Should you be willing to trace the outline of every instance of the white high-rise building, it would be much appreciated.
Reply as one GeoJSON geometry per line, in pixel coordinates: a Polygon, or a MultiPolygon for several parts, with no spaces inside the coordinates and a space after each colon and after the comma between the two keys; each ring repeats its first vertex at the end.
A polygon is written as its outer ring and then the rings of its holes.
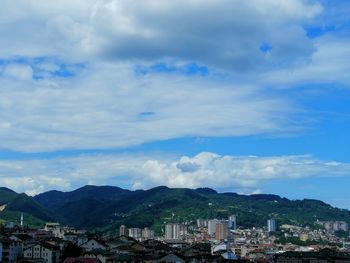
{"type": "Polygon", "coordinates": [[[267,231],[270,232],[275,232],[276,230],[276,221],[273,219],[269,219],[267,222],[267,231]]]}
{"type": "Polygon", "coordinates": [[[137,239],[141,238],[141,229],[139,228],[130,228],[128,229],[129,237],[135,238],[133,239],[137,239]]]}
{"type": "Polygon", "coordinates": [[[173,235],[173,224],[166,224],[165,227],[165,239],[172,239],[173,235]]]}
{"type": "Polygon", "coordinates": [[[237,223],[236,219],[237,221],[236,215],[231,215],[230,217],[229,215],[228,224],[228,228],[231,230],[235,230],[237,227],[237,223]]]}
{"type": "Polygon", "coordinates": [[[174,223],[169,223],[165,225],[165,239],[178,239],[182,236],[186,235],[187,233],[187,226],[182,224],[174,223]]]}

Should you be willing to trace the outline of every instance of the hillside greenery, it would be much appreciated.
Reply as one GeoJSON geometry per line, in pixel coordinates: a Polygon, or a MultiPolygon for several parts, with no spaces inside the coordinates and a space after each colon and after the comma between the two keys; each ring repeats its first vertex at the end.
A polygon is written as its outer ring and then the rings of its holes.
{"type": "Polygon", "coordinates": [[[107,187],[87,186],[71,192],[53,192],[44,193],[33,198],[54,213],[61,222],[78,227],[90,229],[98,228],[104,231],[116,231],[122,223],[129,227],[151,227],[160,233],[166,222],[177,222],[194,221],[198,218],[211,219],[209,218],[227,219],[229,215],[236,214],[238,226],[244,227],[265,226],[268,218],[275,218],[280,225],[285,223],[313,227],[317,219],[322,221],[329,220],[342,220],[350,223],[350,214],[348,210],[335,208],[321,201],[308,199],[300,200],[290,200],[274,195],[241,195],[233,193],[218,193],[214,190],[206,188],[196,189],[158,187],[148,190],[129,191],[116,187],[107,187]]]}
{"type": "Polygon", "coordinates": [[[86,186],[70,192],[51,191],[32,197],[23,194],[19,194],[7,188],[0,188],[0,205],[6,205],[4,211],[0,212],[0,223],[6,221],[18,222],[21,212],[25,213],[26,222],[33,226],[40,226],[46,221],[57,221],[63,224],[91,230],[98,229],[102,231],[115,232],[121,224],[131,227],[150,227],[160,234],[166,222],[195,222],[197,218],[210,219],[214,218],[227,219],[229,215],[233,214],[237,215],[237,223],[239,227],[264,227],[268,218],[275,218],[279,224],[291,224],[313,228],[316,220],[324,221],[329,220],[341,220],[350,223],[350,211],[343,209],[335,208],[321,201],[308,199],[300,200],[290,200],[274,195],[241,195],[234,193],[218,193],[214,190],[209,188],[192,189],[180,188],[170,188],[163,186],[153,188],[149,190],[139,190],[133,191],[111,186],[86,186]]]}

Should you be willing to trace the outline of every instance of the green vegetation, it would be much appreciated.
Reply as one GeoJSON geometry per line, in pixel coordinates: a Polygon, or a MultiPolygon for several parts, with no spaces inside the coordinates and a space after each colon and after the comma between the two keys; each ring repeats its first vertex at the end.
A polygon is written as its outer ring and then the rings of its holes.
{"type": "Polygon", "coordinates": [[[23,193],[19,194],[9,189],[1,187],[0,190],[0,203],[3,207],[2,211],[0,211],[0,221],[3,224],[7,222],[13,222],[18,225],[20,224],[20,213],[23,212],[25,216],[25,221],[29,226],[33,227],[42,226],[44,221],[52,220],[54,218],[47,209],[34,200],[33,198],[23,193]]]}
{"type": "Polygon", "coordinates": [[[115,232],[122,223],[129,227],[152,227],[156,232],[161,233],[165,222],[193,222],[198,218],[208,219],[213,218],[227,218],[232,214],[237,214],[238,226],[242,227],[265,226],[267,218],[275,218],[279,224],[290,224],[313,227],[317,219],[322,221],[331,220],[342,220],[350,223],[350,214],[348,210],[335,208],[318,200],[290,200],[274,195],[240,195],[232,193],[226,193],[220,194],[211,189],[205,188],[195,190],[183,188],[175,188],[171,189],[163,186],[144,191],[144,190],[131,191],[109,186],[100,187],[94,186],[86,186],[71,192],[52,191],[41,194],[33,198],[17,194],[7,197],[7,202],[12,199],[5,211],[23,211],[31,214],[37,218],[44,220],[51,215],[55,215],[53,220],[80,228],[97,229],[106,232],[115,232]]]}
{"type": "MultiPolygon", "coordinates": [[[[20,220],[21,212],[11,211],[2,211],[4,212],[0,212],[0,225],[3,225],[9,222],[13,222],[15,226],[16,225],[19,226],[20,224],[20,220]]],[[[41,228],[44,226],[45,222],[29,214],[25,213],[24,214],[24,225],[29,227],[32,228],[41,228]]]]}
{"type": "Polygon", "coordinates": [[[335,231],[335,235],[340,238],[349,238],[349,231],[335,231]]]}

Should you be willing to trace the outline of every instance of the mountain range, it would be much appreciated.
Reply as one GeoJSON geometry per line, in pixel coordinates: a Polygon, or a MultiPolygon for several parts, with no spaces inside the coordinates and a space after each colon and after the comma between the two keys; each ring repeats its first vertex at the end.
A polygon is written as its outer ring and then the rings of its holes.
{"type": "Polygon", "coordinates": [[[232,214],[237,215],[237,225],[243,227],[264,226],[268,218],[275,218],[280,224],[284,223],[313,226],[316,220],[342,220],[350,223],[350,211],[333,207],[321,201],[309,199],[299,200],[290,200],[276,195],[262,194],[244,195],[233,193],[219,193],[212,189],[208,188],[189,189],[185,188],[170,188],[163,186],[156,187],[148,190],[140,190],[132,191],[113,186],[96,186],[88,185],[70,192],[48,191],[32,197],[22,193],[17,193],[8,188],[0,187],[0,220],[18,222],[22,211],[25,215],[25,224],[39,225],[47,221],[57,221],[65,225],[89,229],[99,229],[103,231],[114,231],[122,224],[131,227],[151,227],[159,232],[165,222],[175,222],[190,221],[200,218],[226,218],[232,214]]]}

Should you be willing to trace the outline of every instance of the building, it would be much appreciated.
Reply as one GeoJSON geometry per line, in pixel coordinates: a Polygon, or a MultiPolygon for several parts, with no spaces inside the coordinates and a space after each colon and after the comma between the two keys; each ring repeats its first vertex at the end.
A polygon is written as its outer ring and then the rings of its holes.
{"type": "Polygon", "coordinates": [[[15,262],[17,258],[21,256],[23,252],[22,242],[13,240],[6,238],[1,238],[0,241],[0,262],[15,262]]]}
{"type": "Polygon", "coordinates": [[[268,219],[267,224],[267,231],[270,232],[276,232],[276,221],[273,219],[268,219]]]}
{"type": "Polygon", "coordinates": [[[30,260],[36,259],[34,260],[42,259],[44,262],[49,263],[59,263],[60,261],[60,251],[59,247],[46,243],[37,243],[39,244],[34,244],[28,247],[23,251],[23,255],[25,259],[32,259],[30,260]]]}
{"type": "Polygon", "coordinates": [[[216,224],[220,223],[220,220],[216,219],[212,219],[214,220],[209,220],[208,223],[208,234],[210,235],[214,235],[216,230],[216,224]]]}
{"type": "Polygon", "coordinates": [[[79,247],[83,248],[86,251],[90,251],[98,249],[102,250],[106,250],[107,249],[107,245],[102,241],[93,238],[91,239],[90,239],[79,247]]]}
{"type": "Polygon", "coordinates": [[[148,228],[144,228],[143,230],[142,228],[142,232],[141,235],[143,239],[150,239],[154,238],[154,231],[148,228]]]}
{"type": "Polygon", "coordinates": [[[48,222],[47,224],[46,222],[44,229],[45,231],[50,232],[56,237],[62,238],[64,234],[64,232],[61,228],[59,223],[55,222],[48,222]]]}
{"type": "Polygon", "coordinates": [[[204,227],[208,227],[208,220],[202,219],[197,219],[197,227],[200,228],[204,227]]]}
{"type": "Polygon", "coordinates": [[[236,215],[231,215],[230,217],[229,215],[228,224],[228,228],[231,230],[235,230],[237,227],[236,215]]]}
{"type": "Polygon", "coordinates": [[[348,225],[345,221],[335,221],[333,226],[333,230],[336,231],[347,231],[349,230],[348,225]]]}
{"type": "Polygon", "coordinates": [[[129,228],[128,231],[128,236],[132,238],[137,239],[141,238],[141,229],[139,228],[129,228]]]}
{"type": "Polygon", "coordinates": [[[228,227],[228,223],[227,221],[223,221],[218,223],[215,225],[215,239],[223,241],[228,239],[229,230],[228,227]]]}
{"type": "Polygon", "coordinates": [[[119,231],[119,236],[126,236],[127,234],[127,229],[125,225],[121,225],[119,231]]]}
{"type": "Polygon", "coordinates": [[[165,239],[179,239],[187,234],[187,226],[182,224],[174,223],[169,223],[165,225],[165,239]]]}
{"type": "Polygon", "coordinates": [[[170,223],[165,225],[165,239],[179,239],[180,237],[180,224],[174,223],[170,223]]]}
{"type": "Polygon", "coordinates": [[[336,231],[347,231],[349,230],[348,225],[349,224],[344,221],[327,221],[323,222],[319,222],[319,224],[323,225],[327,231],[333,232],[336,231]]]}

